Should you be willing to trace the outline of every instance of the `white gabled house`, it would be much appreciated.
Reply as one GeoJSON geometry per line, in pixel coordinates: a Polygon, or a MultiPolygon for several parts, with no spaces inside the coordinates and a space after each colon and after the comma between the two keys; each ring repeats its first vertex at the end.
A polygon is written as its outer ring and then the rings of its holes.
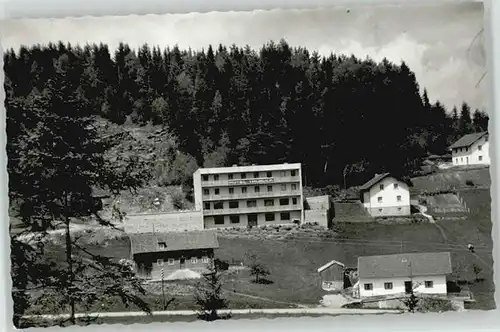
{"type": "Polygon", "coordinates": [[[360,188],[360,199],[363,205],[370,215],[374,217],[393,216],[406,216],[411,214],[409,186],[404,182],[394,177],[389,173],[385,173],[383,174],[378,174],[362,186],[360,188]]]}
{"type": "Polygon", "coordinates": [[[413,253],[376,256],[358,257],[358,272],[359,280],[357,284],[359,288],[356,292],[361,299],[378,296],[397,295],[411,293],[412,289],[416,293],[432,295],[447,295],[447,276],[452,273],[451,257],[449,252],[439,252],[437,253],[413,253]]]}
{"type": "Polygon", "coordinates": [[[465,135],[449,147],[452,153],[452,161],[454,166],[479,165],[490,165],[489,146],[489,136],[488,132],[481,132],[465,135]]]}

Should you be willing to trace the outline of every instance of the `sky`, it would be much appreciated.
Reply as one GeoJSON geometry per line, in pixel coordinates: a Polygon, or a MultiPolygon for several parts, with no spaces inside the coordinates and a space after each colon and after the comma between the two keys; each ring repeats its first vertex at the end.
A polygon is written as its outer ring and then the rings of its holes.
{"type": "Polygon", "coordinates": [[[353,55],[363,58],[368,56],[377,61],[386,58],[398,64],[404,60],[415,74],[421,89],[426,88],[431,102],[438,100],[450,110],[465,101],[473,107],[487,111],[487,80],[481,81],[486,65],[486,61],[481,30],[483,26],[483,4],[471,3],[424,6],[369,6],[348,8],[338,7],[304,10],[281,10],[238,12],[224,12],[131,16],[110,16],[54,19],[19,19],[0,22],[0,40],[3,48],[18,48],[22,45],[44,44],[61,40],[73,44],[98,43],[102,42],[109,45],[112,50],[122,41],[135,48],[145,43],[165,47],[177,44],[182,48],[199,49],[218,44],[243,46],[248,45],[255,49],[272,40],[276,41],[283,38],[292,46],[301,46],[324,55],[332,53],[353,55]]]}

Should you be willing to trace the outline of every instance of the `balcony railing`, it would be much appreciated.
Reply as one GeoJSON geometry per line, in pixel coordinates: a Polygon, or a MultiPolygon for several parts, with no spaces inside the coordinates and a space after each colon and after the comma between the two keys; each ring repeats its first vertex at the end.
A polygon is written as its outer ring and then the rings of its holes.
{"type": "Polygon", "coordinates": [[[211,194],[209,195],[203,195],[203,202],[213,201],[234,200],[241,200],[253,198],[275,198],[279,197],[300,196],[302,191],[298,190],[293,190],[279,191],[279,190],[271,192],[266,191],[258,192],[237,193],[220,195],[211,194]]]}
{"type": "Polygon", "coordinates": [[[302,206],[299,204],[293,204],[291,205],[285,205],[263,206],[249,207],[229,208],[219,209],[203,210],[203,214],[206,216],[224,215],[241,214],[263,213],[270,212],[279,212],[301,210],[302,206]]]}
{"type": "Polygon", "coordinates": [[[287,177],[281,177],[259,178],[237,179],[229,179],[214,181],[202,181],[200,185],[204,188],[213,187],[245,186],[260,185],[275,184],[288,183],[292,182],[299,183],[301,178],[298,176],[289,176],[287,177]]]}

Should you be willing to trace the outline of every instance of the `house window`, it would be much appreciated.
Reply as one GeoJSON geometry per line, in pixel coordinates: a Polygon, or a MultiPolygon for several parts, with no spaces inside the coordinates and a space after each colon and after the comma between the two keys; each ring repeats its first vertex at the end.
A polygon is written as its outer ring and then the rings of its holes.
{"type": "Polygon", "coordinates": [[[373,290],[373,284],[371,283],[366,283],[368,284],[364,284],[364,290],[369,291],[373,290]]]}
{"type": "Polygon", "coordinates": [[[209,178],[208,175],[202,175],[202,180],[204,181],[208,181],[209,178]]]}
{"type": "Polygon", "coordinates": [[[377,197],[378,203],[382,203],[382,197],[380,196],[378,198],[377,197]]]}
{"type": "Polygon", "coordinates": [[[159,266],[163,266],[164,264],[164,263],[163,259],[157,259],[157,265],[159,266]]]}
{"type": "Polygon", "coordinates": [[[297,198],[292,198],[292,203],[293,205],[297,205],[297,200],[298,202],[297,198]]]}
{"type": "Polygon", "coordinates": [[[210,203],[206,202],[205,204],[204,202],[204,209],[206,210],[210,210],[210,203]]]}
{"type": "Polygon", "coordinates": [[[274,221],[275,219],[275,214],[273,213],[266,213],[265,216],[265,221],[274,221]]]}
{"type": "Polygon", "coordinates": [[[289,199],[287,198],[283,198],[279,200],[279,202],[281,206],[288,205],[289,205],[289,199]]]}
{"type": "Polygon", "coordinates": [[[290,219],[290,213],[288,212],[282,212],[284,213],[280,213],[280,219],[283,221],[289,221],[290,219]]]}
{"type": "Polygon", "coordinates": [[[281,191],[286,191],[286,184],[282,184],[281,187],[281,191]]]}
{"type": "Polygon", "coordinates": [[[481,161],[483,160],[483,157],[482,156],[478,156],[478,160],[481,161]]]}
{"type": "Polygon", "coordinates": [[[230,222],[234,224],[238,223],[240,222],[240,218],[239,215],[234,215],[230,216],[230,222]]]}
{"type": "Polygon", "coordinates": [[[394,189],[398,189],[399,187],[398,183],[394,183],[394,189]]]}
{"type": "Polygon", "coordinates": [[[209,189],[203,189],[203,194],[205,195],[209,195],[209,189]]]}
{"type": "Polygon", "coordinates": [[[455,162],[458,163],[458,158],[456,158],[455,162]]]}
{"type": "Polygon", "coordinates": [[[268,178],[272,177],[272,172],[270,171],[269,170],[266,174],[266,175],[268,178]]]}
{"type": "Polygon", "coordinates": [[[259,186],[255,186],[254,189],[255,193],[259,193],[260,191],[260,187],[259,186]]]}
{"type": "Polygon", "coordinates": [[[482,145],[478,145],[478,151],[482,151],[482,145]]]}
{"type": "Polygon", "coordinates": [[[246,173],[241,173],[241,179],[246,179],[246,173]]]}
{"type": "Polygon", "coordinates": [[[397,201],[400,202],[401,202],[402,198],[399,194],[397,197],[397,201]]]}
{"type": "Polygon", "coordinates": [[[380,186],[380,190],[384,190],[384,184],[380,184],[379,188],[380,186]]]}
{"type": "Polygon", "coordinates": [[[248,200],[247,203],[247,207],[255,207],[257,206],[256,202],[257,204],[256,200],[248,200]]]}
{"type": "Polygon", "coordinates": [[[485,142],[488,142],[488,138],[490,137],[486,136],[485,137],[485,142]]]}
{"type": "Polygon", "coordinates": [[[223,225],[224,223],[224,216],[215,216],[214,219],[214,224],[219,225],[223,225]]]}
{"type": "Polygon", "coordinates": [[[296,171],[295,170],[291,170],[291,175],[292,177],[296,176],[296,171]]]}
{"type": "Polygon", "coordinates": [[[384,289],[389,290],[393,289],[393,283],[391,282],[387,282],[385,283],[384,284],[384,289]]]}
{"type": "Polygon", "coordinates": [[[380,212],[381,212],[384,210],[382,209],[377,210],[380,212]]]}
{"type": "Polygon", "coordinates": [[[296,184],[292,184],[291,187],[292,190],[296,190],[297,189],[297,185],[296,184]]]}
{"type": "Polygon", "coordinates": [[[203,263],[209,263],[209,258],[207,257],[203,257],[202,260],[203,263]]]}
{"type": "Polygon", "coordinates": [[[254,178],[259,178],[259,172],[254,172],[254,178]]]}
{"type": "Polygon", "coordinates": [[[230,203],[229,201],[229,206],[231,209],[238,208],[239,206],[239,202],[237,201],[231,201],[230,203]]]}
{"type": "Polygon", "coordinates": [[[220,190],[221,189],[217,188],[215,190],[215,195],[219,195],[220,194],[220,190]]]}
{"type": "Polygon", "coordinates": [[[219,179],[219,175],[214,175],[214,181],[218,181],[219,179]]]}
{"type": "Polygon", "coordinates": [[[171,259],[168,259],[168,265],[174,265],[175,261],[173,258],[169,258],[171,259]]]}
{"type": "Polygon", "coordinates": [[[228,188],[229,194],[234,194],[234,188],[228,188]]]}
{"type": "Polygon", "coordinates": [[[158,242],[158,248],[161,249],[165,249],[166,247],[166,243],[164,242],[158,242]]]}
{"type": "Polygon", "coordinates": [[[197,264],[198,260],[197,261],[197,257],[192,257],[191,260],[192,265],[193,264],[197,264]]]}
{"type": "Polygon", "coordinates": [[[273,188],[270,184],[268,187],[267,185],[267,190],[268,192],[272,192],[273,190],[273,188]]]}
{"type": "Polygon", "coordinates": [[[214,209],[223,209],[223,202],[215,202],[214,205],[214,209]]]}
{"type": "Polygon", "coordinates": [[[286,175],[286,171],[281,171],[281,177],[285,177],[286,175]]]}
{"type": "Polygon", "coordinates": [[[264,205],[267,206],[274,206],[274,200],[272,199],[267,199],[264,201],[264,205]]]}
{"type": "Polygon", "coordinates": [[[463,158],[462,156],[460,161],[463,162],[463,158]]]}
{"type": "Polygon", "coordinates": [[[232,174],[228,174],[228,179],[231,180],[233,179],[234,175],[232,174]]]}
{"type": "Polygon", "coordinates": [[[402,211],[402,208],[400,207],[399,206],[398,211],[402,211]]]}
{"type": "Polygon", "coordinates": [[[241,189],[242,193],[247,193],[247,188],[246,187],[242,187],[241,189]]]}
{"type": "Polygon", "coordinates": [[[433,288],[433,281],[425,281],[425,288],[433,288]]]}

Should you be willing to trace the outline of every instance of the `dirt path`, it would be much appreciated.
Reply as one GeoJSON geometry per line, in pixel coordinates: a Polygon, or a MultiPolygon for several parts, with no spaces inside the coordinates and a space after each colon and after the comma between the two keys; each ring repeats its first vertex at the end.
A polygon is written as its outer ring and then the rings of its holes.
{"type": "Polygon", "coordinates": [[[417,206],[421,214],[428,219],[430,223],[435,224],[435,218],[425,212],[427,212],[427,207],[419,204],[417,206]]]}
{"type": "Polygon", "coordinates": [[[303,305],[296,303],[284,302],[275,300],[268,298],[253,295],[242,293],[241,293],[226,289],[223,289],[224,291],[225,292],[234,294],[238,296],[250,298],[268,302],[270,302],[278,304],[283,304],[292,306],[296,306],[299,308],[310,308],[310,306],[303,305]]]}

